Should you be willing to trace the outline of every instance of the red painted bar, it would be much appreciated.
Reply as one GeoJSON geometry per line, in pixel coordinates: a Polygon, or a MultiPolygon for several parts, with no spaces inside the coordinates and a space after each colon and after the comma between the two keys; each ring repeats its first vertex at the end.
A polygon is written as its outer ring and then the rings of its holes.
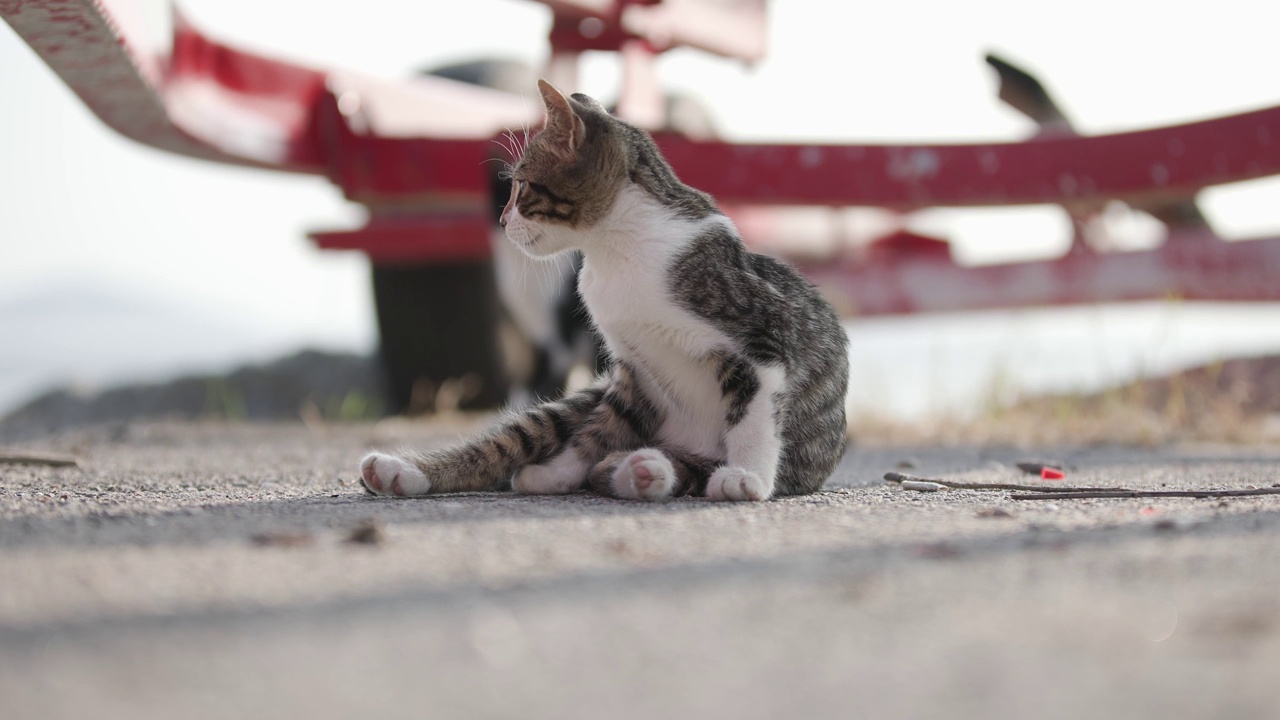
{"type": "Polygon", "coordinates": [[[962,145],[748,145],[696,142],[673,136],[659,137],[659,143],[684,181],[728,202],[878,206],[906,210],[937,206],[974,206],[1052,203],[1183,196],[1210,185],[1280,174],[1280,106],[1253,112],[1165,128],[1101,136],[1034,140],[1015,143],[962,145]]]}
{"type": "MultiPolygon", "coordinates": [[[[202,94],[216,94],[217,100],[229,111],[249,114],[272,126],[271,135],[281,140],[270,145],[282,149],[276,156],[256,156],[246,153],[249,159],[296,172],[319,172],[325,163],[324,149],[318,141],[314,119],[317,101],[324,91],[327,73],[236,49],[216,41],[200,33],[175,11],[175,17],[172,52],[166,77],[165,93],[171,97],[182,98],[183,89],[194,87],[202,94]]],[[[239,138],[225,137],[219,123],[202,139],[221,148],[246,146],[239,138]]],[[[192,122],[192,132],[198,132],[196,122],[192,122]]]]}
{"type": "Polygon", "coordinates": [[[974,310],[1014,307],[1100,303],[1171,298],[1212,301],[1280,301],[1280,237],[1226,243],[1202,232],[1198,237],[1171,235],[1168,242],[1150,251],[1099,253],[1079,246],[1060,259],[974,267],[957,266],[946,254],[928,253],[861,263],[850,260],[801,265],[801,270],[829,296],[842,315],[857,316],[974,310]]]}
{"type": "Polygon", "coordinates": [[[365,227],[354,230],[313,232],[309,234],[318,247],[329,250],[356,250],[366,253],[375,264],[420,264],[426,260],[432,262],[474,261],[487,259],[491,253],[490,235],[493,223],[488,217],[475,215],[456,216],[418,216],[400,219],[373,219],[365,227]]]}
{"type": "MultiPolygon", "coordinates": [[[[877,206],[905,210],[942,206],[978,206],[1099,202],[1111,199],[1183,198],[1206,186],[1280,174],[1280,106],[1250,113],[1166,128],[1111,135],[969,145],[818,145],[697,142],[671,135],[656,138],[682,180],[728,203],[877,206]]],[[[351,198],[407,196],[481,189],[480,166],[499,151],[492,142],[359,137],[348,150],[361,171],[344,170],[338,179],[351,198]]]]}
{"type": "Polygon", "coordinates": [[[419,201],[428,202],[443,195],[472,204],[488,200],[490,192],[489,163],[496,162],[498,146],[487,140],[434,140],[414,138],[408,139],[345,135],[340,138],[344,146],[332,155],[331,179],[341,187],[349,199],[375,204],[419,201]]]}

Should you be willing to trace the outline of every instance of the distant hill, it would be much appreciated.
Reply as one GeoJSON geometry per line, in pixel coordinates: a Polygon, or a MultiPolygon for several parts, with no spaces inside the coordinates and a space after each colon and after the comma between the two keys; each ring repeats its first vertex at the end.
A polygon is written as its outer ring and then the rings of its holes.
{"type": "Polygon", "coordinates": [[[870,421],[850,428],[855,439],[870,444],[934,443],[1025,446],[1133,444],[1148,445],[1186,442],[1274,445],[1280,440],[1280,356],[1274,355],[1212,363],[1158,377],[1120,384],[1101,391],[1033,395],[1007,406],[993,407],[973,418],[929,420],[914,426],[870,421]]]}
{"type": "Polygon", "coordinates": [[[21,438],[89,424],[125,423],[136,420],[219,418],[235,420],[296,420],[306,415],[339,419],[362,419],[382,415],[380,372],[374,359],[358,355],[305,351],[265,364],[246,365],[224,375],[189,375],[163,383],[127,385],[92,394],[65,389],[55,390],[34,399],[0,419],[0,438],[21,438]]]}
{"type": "Polygon", "coordinates": [[[135,287],[108,281],[70,276],[0,296],[0,416],[30,399],[34,394],[54,388],[100,388],[172,378],[225,372],[234,366],[276,358],[300,347],[315,346],[305,338],[281,332],[281,322],[273,322],[266,313],[255,314],[209,306],[176,291],[135,287]]]}

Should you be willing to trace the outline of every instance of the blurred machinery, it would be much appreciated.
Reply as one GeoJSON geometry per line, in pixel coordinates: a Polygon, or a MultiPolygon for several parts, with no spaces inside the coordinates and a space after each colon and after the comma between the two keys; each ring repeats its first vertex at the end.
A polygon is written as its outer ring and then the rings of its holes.
{"type": "MultiPolygon", "coordinates": [[[[311,233],[320,249],[363,251],[371,260],[392,409],[406,408],[415,382],[441,383],[474,372],[482,381],[470,404],[493,407],[506,396],[493,327],[498,313],[490,261],[495,189],[490,160],[502,159],[501,132],[538,122],[518,96],[426,75],[390,80],[304,67],[236,49],[202,33],[162,0],[0,0],[0,15],[107,125],[129,138],[163,150],[219,162],[325,176],[369,211],[365,227],[311,233]]],[[[749,242],[783,255],[768,209],[787,206],[878,207],[900,214],[926,208],[1059,204],[1072,216],[1077,231],[1069,251],[1055,259],[975,267],[957,265],[946,240],[895,230],[864,246],[842,246],[822,257],[791,257],[845,314],[859,316],[1165,298],[1229,301],[1280,301],[1280,237],[1226,243],[1213,232],[1194,204],[1197,192],[1208,186],[1280,174],[1280,107],[1171,127],[1081,138],[1036,78],[998,58],[987,58],[1001,77],[1001,98],[1039,123],[1042,132],[1022,142],[979,144],[862,145],[741,144],[660,133],[657,140],[683,180],[716,196],[739,221],[749,242]],[[1100,214],[1117,203],[1148,213],[1166,225],[1165,240],[1154,248],[1119,252],[1092,228],[1100,214]]],[[[663,125],[664,100],[651,66],[657,53],[684,46],[750,62],[764,57],[764,0],[541,0],[554,15],[546,77],[562,87],[575,87],[579,54],[590,49],[620,52],[625,70],[617,112],[648,128],[663,125]]]]}

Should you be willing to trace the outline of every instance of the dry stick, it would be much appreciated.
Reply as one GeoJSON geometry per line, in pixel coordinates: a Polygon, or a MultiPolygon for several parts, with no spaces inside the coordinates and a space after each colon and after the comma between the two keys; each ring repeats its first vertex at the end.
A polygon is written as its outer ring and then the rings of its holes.
{"type": "Polygon", "coordinates": [[[1010,499],[1021,500],[1043,500],[1097,498],[1150,498],[1173,497],[1210,498],[1269,495],[1280,494],[1280,487],[1235,490],[1143,491],[1115,487],[1105,488],[1070,486],[1048,487],[1000,483],[967,483],[920,477],[889,471],[884,477],[886,481],[897,483],[908,481],[930,482],[956,489],[995,490],[1010,490],[1030,492],[1035,494],[1009,495],[1010,499]]]}
{"type": "Polygon", "coordinates": [[[41,465],[55,467],[79,467],[77,459],[65,456],[25,454],[0,453],[0,465],[8,464],[27,465],[41,465]]]}
{"type": "Polygon", "coordinates": [[[1073,495],[1077,493],[1118,491],[1133,492],[1123,488],[1107,487],[1054,486],[1050,487],[1003,483],[972,483],[949,481],[940,479],[919,477],[895,472],[889,472],[884,475],[884,479],[889,482],[900,483],[906,481],[931,482],[955,489],[986,490],[1006,490],[1073,495]]]}
{"type": "Polygon", "coordinates": [[[1174,497],[1211,498],[1268,495],[1280,494],[1280,488],[1269,488],[1230,490],[1176,491],[1158,491],[1108,490],[1081,492],[1050,492],[1021,495],[1016,494],[1008,496],[1014,500],[1040,500],[1098,498],[1155,498],[1174,497]]]}

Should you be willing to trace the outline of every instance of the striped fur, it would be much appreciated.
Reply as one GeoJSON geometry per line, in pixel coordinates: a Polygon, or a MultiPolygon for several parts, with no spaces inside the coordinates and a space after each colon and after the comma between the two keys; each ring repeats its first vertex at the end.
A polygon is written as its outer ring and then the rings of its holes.
{"type": "Polygon", "coordinates": [[[813,287],[787,265],[747,251],[733,225],[707,195],[680,183],[647,134],[615,119],[583,95],[566,96],[540,82],[548,113],[546,129],[532,140],[513,170],[512,195],[501,217],[509,238],[532,257],[550,257],[572,249],[582,253],[579,289],[614,364],[591,389],[508,416],[481,437],[449,450],[398,457],[373,453],[361,464],[362,478],[370,493],[403,495],[492,489],[510,481],[519,493],[562,493],[583,489],[620,498],[654,500],[693,493],[720,500],[750,500],[817,491],[834,468],[846,444],[844,402],[848,374],[847,341],[834,312],[813,287]]]}

